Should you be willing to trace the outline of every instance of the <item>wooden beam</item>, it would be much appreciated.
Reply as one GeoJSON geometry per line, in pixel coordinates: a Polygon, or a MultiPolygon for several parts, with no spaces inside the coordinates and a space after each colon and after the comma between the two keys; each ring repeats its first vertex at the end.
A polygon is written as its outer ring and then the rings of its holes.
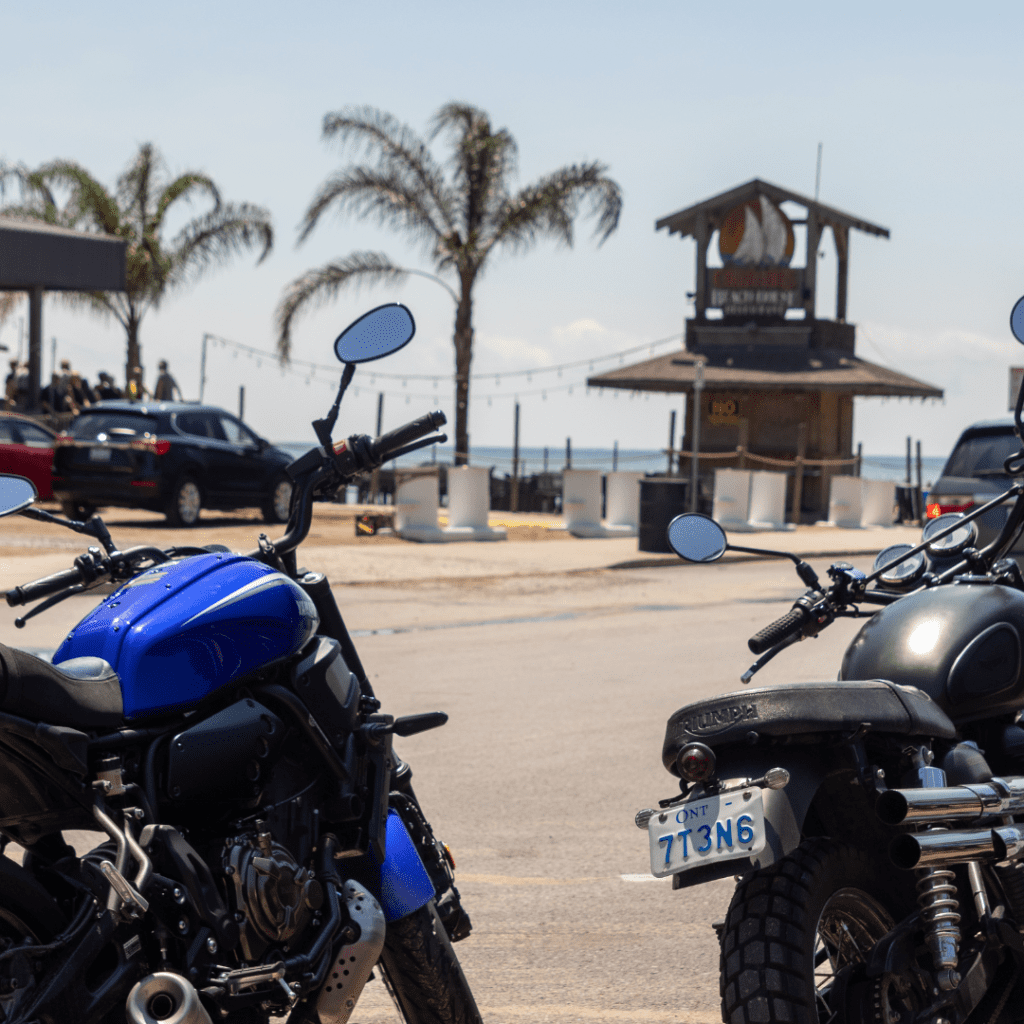
{"type": "Polygon", "coordinates": [[[707,253],[709,241],[709,233],[708,222],[706,214],[702,212],[697,215],[695,232],[696,246],[696,276],[695,319],[699,322],[703,322],[706,318],[707,253]]]}
{"type": "Polygon", "coordinates": [[[804,299],[805,318],[810,323],[814,323],[815,313],[816,276],[821,228],[816,212],[812,209],[808,209],[807,224],[807,245],[806,266],[804,278],[804,284],[807,294],[804,299]]]}
{"type": "Polygon", "coordinates": [[[832,229],[837,251],[836,321],[845,323],[847,311],[849,227],[832,224],[832,229]]]}

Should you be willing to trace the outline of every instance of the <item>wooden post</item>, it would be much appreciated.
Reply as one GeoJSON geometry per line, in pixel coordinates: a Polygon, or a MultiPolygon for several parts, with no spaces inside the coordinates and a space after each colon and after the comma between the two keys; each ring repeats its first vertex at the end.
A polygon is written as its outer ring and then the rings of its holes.
{"type": "Polygon", "coordinates": [[[239,410],[238,415],[239,419],[244,421],[245,395],[245,385],[239,385],[239,410]]]}
{"type": "Polygon", "coordinates": [[[41,351],[42,304],[43,288],[36,286],[29,291],[28,362],[29,370],[29,411],[37,412],[39,408],[41,365],[42,358],[41,351]]]}
{"type": "Polygon", "coordinates": [[[549,455],[547,446],[545,446],[543,450],[543,472],[546,474],[548,471],[548,459],[549,455]]]}
{"type": "Polygon", "coordinates": [[[910,486],[912,482],[911,465],[912,458],[911,454],[912,448],[912,438],[907,435],[906,442],[906,485],[910,486]]]}
{"type": "Polygon", "coordinates": [[[858,442],[855,469],[855,474],[858,478],[862,476],[862,442],[858,442]]]}
{"type": "Polygon", "coordinates": [[[566,438],[566,446],[565,469],[572,469],[572,460],[571,438],[566,438]]]}
{"type": "Polygon", "coordinates": [[[618,442],[616,439],[613,443],[613,454],[612,463],[613,461],[612,471],[615,472],[617,471],[618,458],[618,442]]]}
{"type": "Polygon", "coordinates": [[[791,515],[791,520],[795,525],[799,525],[801,521],[801,513],[804,465],[806,450],[807,424],[803,421],[798,427],[797,451],[794,470],[794,482],[791,515]]]}
{"type": "Polygon", "coordinates": [[[675,447],[676,410],[671,410],[670,415],[668,449],[669,447],[667,473],[670,477],[673,475],[674,461],[673,451],[675,447]]]}
{"type": "Polygon", "coordinates": [[[519,440],[520,406],[516,401],[514,408],[514,427],[511,488],[510,499],[510,511],[518,512],[519,470],[519,440]]]}
{"type": "Polygon", "coordinates": [[[820,239],[820,225],[814,208],[808,208],[806,232],[807,236],[807,252],[804,279],[805,295],[804,299],[805,319],[808,323],[813,323],[815,316],[815,305],[817,256],[820,239]]]}
{"type": "Polygon", "coordinates": [[[746,469],[746,459],[749,442],[749,421],[747,417],[740,417],[738,424],[738,442],[737,449],[739,456],[737,463],[739,469],[746,469]]]}
{"type": "Polygon", "coordinates": [[[709,228],[706,214],[701,213],[697,215],[694,233],[696,244],[696,275],[695,320],[702,323],[706,318],[707,282],[707,252],[709,240],[709,228]]]}
{"type": "Polygon", "coordinates": [[[848,264],[849,230],[848,226],[840,227],[833,224],[832,229],[837,252],[836,320],[845,323],[847,310],[848,264]]]}
{"type": "Polygon", "coordinates": [[[692,395],[693,399],[693,406],[691,436],[692,448],[690,478],[689,512],[698,512],[699,466],[700,434],[702,405],[702,395],[704,387],[704,372],[705,364],[702,359],[698,359],[695,364],[695,375],[692,395]]]}
{"type": "MultiPolygon", "coordinates": [[[[372,469],[370,487],[370,504],[377,504],[379,491],[379,467],[372,469]]],[[[380,436],[382,432],[384,393],[380,392],[378,396],[376,427],[376,436],[380,436]]]]}
{"type": "Polygon", "coordinates": [[[915,469],[916,473],[915,508],[916,515],[919,521],[923,523],[925,518],[925,513],[922,483],[922,467],[921,440],[916,441],[916,462],[915,469]]]}

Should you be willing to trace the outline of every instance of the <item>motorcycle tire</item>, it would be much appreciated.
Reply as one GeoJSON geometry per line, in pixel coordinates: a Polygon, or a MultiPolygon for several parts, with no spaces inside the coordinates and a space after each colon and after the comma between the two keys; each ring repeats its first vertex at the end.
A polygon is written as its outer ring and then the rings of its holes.
{"type": "MultiPolygon", "coordinates": [[[[865,851],[827,838],[807,839],[791,854],[771,866],[743,877],[733,896],[721,938],[720,983],[723,1019],[730,1024],[758,1024],[770,1021],[787,1021],[793,1024],[817,1024],[838,1018],[828,1002],[835,973],[857,962],[915,906],[913,887],[865,851]]],[[[849,1024],[867,1024],[867,1018],[850,1020],[849,1024]]]]}
{"type": "Polygon", "coordinates": [[[388,924],[384,945],[379,964],[386,985],[404,1021],[408,1024],[481,1024],[481,1016],[460,964],[431,900],[427,905],[399,920],[388,924]]]}

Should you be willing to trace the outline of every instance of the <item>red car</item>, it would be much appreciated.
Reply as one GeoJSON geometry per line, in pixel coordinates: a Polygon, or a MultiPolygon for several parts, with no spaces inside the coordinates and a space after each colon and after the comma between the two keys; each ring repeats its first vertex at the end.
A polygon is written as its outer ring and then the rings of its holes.
{"type": "Polygon", "coordinates": [[[33,482],[41,500],[52,499],[51,472],[53,459],[55,435],[52,431],[26,416],[8,412],[0,412],[0,472],[19,475],[27,478],[33,482]]]}

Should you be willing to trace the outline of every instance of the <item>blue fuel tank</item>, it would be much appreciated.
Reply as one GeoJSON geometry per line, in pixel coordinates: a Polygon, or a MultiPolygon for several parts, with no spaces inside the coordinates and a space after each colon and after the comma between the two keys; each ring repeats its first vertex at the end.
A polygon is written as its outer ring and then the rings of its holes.
{"type": "Polygon", "coordinates": [[[286,658],[300,650],[315,633],[320,621],[311,599],[292,579],[240,554],[218,553],[199,555],[157,566],[128,581],[99,605],[72,630],[53,657],[54,665],[75,657],[91,656],[103,658],[115,668],[121,681],[125,718],[131,719],[195,705],[211,693],[261,667],[286,658]]]}

